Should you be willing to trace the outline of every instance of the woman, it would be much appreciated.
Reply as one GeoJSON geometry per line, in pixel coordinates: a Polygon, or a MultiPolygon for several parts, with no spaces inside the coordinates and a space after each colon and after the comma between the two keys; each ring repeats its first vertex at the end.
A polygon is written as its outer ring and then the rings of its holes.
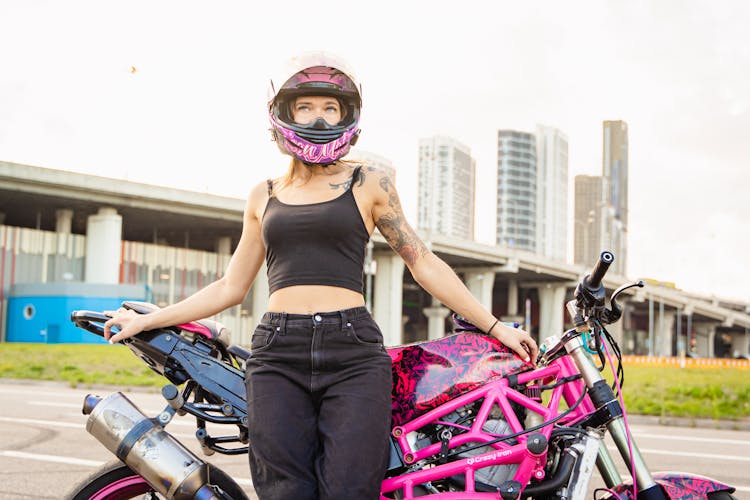
{"type": "Polygon", "coordinates": [[[497,338],[526,360],[535,361],[538,347],[527,333],[504,326],[479,304],[448,265],[427,249],[406,221],[394,184],[384,171],[342,161],[359,134],[360,90],[352,74],[343,63],[324,53],[310,53],[291,62],[293,66],[282,86],[273,92],[269,107],[273,136],[282,152],[293,157],[286,176],[259,184],[249,193],[241,238],[223,277],[185,300],[146,316],[119,309],[105,325],[105,335],[112,343],[142,331],[210,316],[243,301],[265,257],[267,262],[270,293],[268,309],[252,336],[252,357],[248,360],[246,373],[251,469],[254,486],[260,499],[376,499],[387,466],[391,403],[391,368],[381,332],[364,305],[362,278],[366,243],[376,227],[405,262],[417,282],[441,302],[497,338]],[[121,331],[111,336],[110,327],[117,325],[121,331]]]}

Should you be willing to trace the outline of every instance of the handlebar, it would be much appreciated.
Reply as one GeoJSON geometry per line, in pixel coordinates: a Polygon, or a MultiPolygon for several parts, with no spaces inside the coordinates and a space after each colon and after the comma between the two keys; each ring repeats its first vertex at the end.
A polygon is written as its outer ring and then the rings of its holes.
{"type": "Polygon", "coordinates": [[[598,289],[601,285],[603,279],[610,266],[614,260],[614,255],[608,251],[603,251],[600,255],[598,260],[588,277],[587,284],[590,289],[598,289]]]}
{"type": "Polygon", "coordinates": [[[87,310],[80,311],[72,311],[70,320],[74,322],[77,327],[84,329],[98,336],[104,337],[104,329],[103,324],[110,319],[110,317],[101,313],[87,310]]]}
{"type": "Polygon", "coordinates": [[[594,314],[598,316],[605,310],[606,291],[602,283],[603,278],[614,260],[614,255],[608,251],[603,251],[589,274],[585,275],[576,288],[574,295],[576,307],[583,314],[588,311],[587,315],[594,314]]]}

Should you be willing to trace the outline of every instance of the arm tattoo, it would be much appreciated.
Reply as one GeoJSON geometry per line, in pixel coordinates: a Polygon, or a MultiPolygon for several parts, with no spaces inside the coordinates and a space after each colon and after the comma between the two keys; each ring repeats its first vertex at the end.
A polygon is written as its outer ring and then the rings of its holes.
{"type": "Polygon", "coordinates": [[[389,196],[389,205],[391,209],[380,217],[376,222],[378,228],[390,246],[403,258],[405,262],[411,266],[421,257],[427,254],[428,250],[406,221],[401,208],[397,193],[389,177],[386,175],[381,177],[379,182],[380,186],[389,196]]]}
{"type": "Polygon", "coordinates": [[[391,212],[380,217],[377,222],[377,226],[390,246],[403,258],[405,262],[411,266],[421,257],[427,254],[428,250],[402,217],[392,212],[391,212]]]}
{"type": "Polygon", "coordinates": [[[379,182],[381,189],[389,194],[389,206],[394,209],[400,209],[400,203],[394,186],[388,175],[384,175],[379,182]]]}

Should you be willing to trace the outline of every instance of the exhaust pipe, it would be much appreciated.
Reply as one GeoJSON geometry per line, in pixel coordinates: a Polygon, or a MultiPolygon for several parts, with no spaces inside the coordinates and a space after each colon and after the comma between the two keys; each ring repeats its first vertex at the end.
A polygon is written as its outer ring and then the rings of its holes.
{"type": "Polygon", "coordinates": [[[177,500],[197,498],[206,499],[218,498],[209,483],[207,465],[183,445],[163,429],[156,419],[149,419],[123,393],[117,392],[103,399],[90,395],[86,396],[83,407],[83,414],[89,414],[85,429],[122,461],[149,483],[154,490],[168,498],[177,500]]]}

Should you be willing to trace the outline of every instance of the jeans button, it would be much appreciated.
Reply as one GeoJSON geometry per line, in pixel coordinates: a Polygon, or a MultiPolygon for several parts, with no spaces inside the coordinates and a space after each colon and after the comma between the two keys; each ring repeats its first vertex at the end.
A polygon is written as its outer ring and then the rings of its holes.
{"type": "Polygon", "coordinates": [[[316,314],[314,317],[314,319],[316,322],[320,322],[322,321],[322,317],[320,315],[316,314]]]}

